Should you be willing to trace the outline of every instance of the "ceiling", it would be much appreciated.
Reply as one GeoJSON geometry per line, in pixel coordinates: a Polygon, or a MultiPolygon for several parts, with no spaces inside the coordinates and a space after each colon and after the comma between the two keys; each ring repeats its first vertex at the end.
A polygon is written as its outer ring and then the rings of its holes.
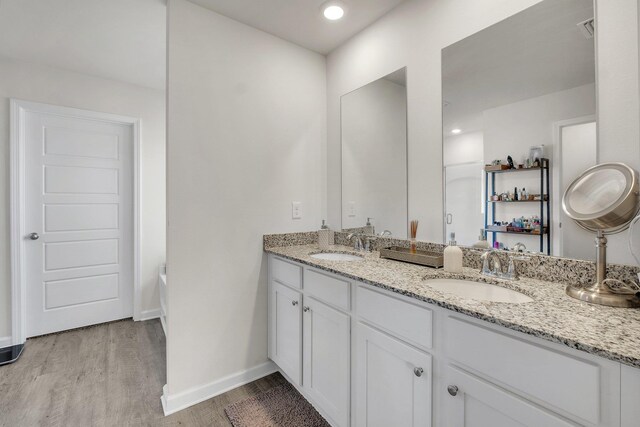
{"type": "Polygon", "coordinates": [[[323,17],[321,6],[327,2],[325,0],[190,0],[193,2],[223,15],[322,54],[328,53],[368,26],[405,0],[346,0],[340,1],[346,12],[344,17],[337,21],[329,21],[323,17]]]}
{"type": "Polygon", "coordinates": [[[593,5],[589,0],[546,0],[528,9],[448,47],[443,50],[442,57],[444,116],[444,134],[455,128],[460,128],[465,132],[482,129],[482,112],[487,109],[595,82],[595,65],[594,40],[585,38],[576,24],[594,16],[593,5]]]}
{"type": "Polygon", "coordinates": [[[161,90],[165,89],[166,55],[166,0],[0,0],[0,56],[130,83],[161,90]]]}

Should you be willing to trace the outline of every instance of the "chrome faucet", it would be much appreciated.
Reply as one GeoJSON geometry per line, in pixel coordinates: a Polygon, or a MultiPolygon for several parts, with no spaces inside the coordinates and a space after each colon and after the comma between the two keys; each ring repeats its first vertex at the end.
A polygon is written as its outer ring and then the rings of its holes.
{"type": "Polygon", "coordinates": [[[518,280],[519,276],[517,270],[515,260],[525,260],[528,258],[521,256],[509,256],[509,264],[506,272],[503,273],[501,261],[497,250],[490,250],[483,253],[481,257],[483,264],[480,273],[485,276],[499,278],[509,280],[518,280]],[[490,268],[490,263],[493,258],[493,269],[490,268]]]}
{"type": "Polygon", "coordinates": [[[373,236],[365,236],[364,239],[364,251],[368,252],[372,252],[373,250],[374,245],[377,239],[377,237],[373,236]]]}
{"type": "Polygon", "coordinates": [[[354,249],[358,251],[362,251],[364,248],[362,237],[361,235],[355,233],[351,233],[346,237],[349,241],[353,240],[355,237],[354,245],[354,249]]]}
{"type": "Polygon", "coordinates": [[[354,249],[357,251],[368,252],[372,252],[374,244],[377,239],[375,236],[371,236],[353,233],[352,233],[347,236],[348,241],[354,240],[354,249]]]}
{"type": "Polygon", "coordinates": [[[523,243],[519,242],[518,242],[513,246],[512,251],[519,252],[526,252],[526,247],[523,243]]]}
{"type": "Polygon", "coordinates": [[[483,253],[481,257],[483,262],[481,272],[482,275],[490,276],[495,277],[502,273],[501,261],[496,250],[490,250],[483,253]],[[490,264],[492,258],[493,260],[493,270],[490,269],[490,264]]]}

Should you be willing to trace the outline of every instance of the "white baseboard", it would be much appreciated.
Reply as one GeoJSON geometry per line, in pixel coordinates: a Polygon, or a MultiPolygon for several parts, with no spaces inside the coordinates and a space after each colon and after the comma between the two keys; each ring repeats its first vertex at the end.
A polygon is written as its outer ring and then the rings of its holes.
{"type": "Polygon", "coordinates": [[[140,318],[134,320],[139,321],[143,321],[155,319],[160,317],[160,308],[156,308],[156,309],[149,310],[145,310],[140,313],[140,318]]]}
{"type": "Polygon", "coordinates": [[[161,400],[165,416],[169,415],[206,400],[271,374],[277,371],[277,366],[271,361],[269,361],[246,370],[233,374],[216,381],[186,390],[182,392],[172,395],[168,395],[166,385],[163,388],[163,393],[161,400]]]}
{"type": "Polygon", "coordinates": [[[9,336],[7,337],[0,337],[0,348],[9,347],[13,345],[12,338],[13,337],[9,336]]]}

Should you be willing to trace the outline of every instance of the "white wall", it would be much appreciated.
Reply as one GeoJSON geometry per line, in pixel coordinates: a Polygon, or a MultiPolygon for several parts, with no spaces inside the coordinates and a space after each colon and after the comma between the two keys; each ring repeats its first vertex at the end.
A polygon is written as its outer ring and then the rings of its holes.
{"type": "MultiPolygon", "coordinates": [[[[334,221],[340,217],[340,96],[403,66],[408,66],[409,217],[421,219],[420,240],[442,241],[442,195],[423,191],[425,181],[433,188],[442,188],[442,167],[441,49],[538,2],[540,0],[484,0],[471,2],[463,0],[413,0],[401,5],[330,54],[327,59],[328,75],[327,207],[329,220],[334,221]]],[[[636,143],[620,148],[617,143],[623,140],[640,141],[640,112],[638,54],[638,0],[621,0],[614,2],[595,0],[598,21],[597,56],[599,127],[600,147],[607,147],[600,152],[600,161],[625,160],[640,169],[640,144],[636,143]]],[[[627,236],[617,235],[610,238],[610,243],[623,244],[627,236]]],[[[624,262],[632,262],[629,256],[624,262]]]]}
{"type": "MultiPolygon", "coordinates": [[[[622,161],[640,171],[640,120],[639,73],[638,4],[637,0],[617,0],[613,2],[605,0],[596,0],[597,28],[596,48],[598,97],[598,130],[599,162],[622,161]],[[629,144],[621,144],[622,141],[629,141],[629,144]]],[[[628,234],[626,232],[608,237],[608,248],[620,248],[619,256],[614,262],[634,265],[638,265],[627,249],[628,234]]],[[[638,238],[639,230],[634,238],[638,238]]]]}
{"type": "Polygon", "coordinates": [[[355,228],[365,226],[368,217],[375,218],[371,221],[378,233],[384,230],[390,230],[393,236],[407,238],[407,130],[406,87],[384,79],[380,79],[342,97],[342,102],[342,228],[355,228]],[[351,216],[348,206],[351,202],[355,204],[355,215],[351,216]]]}
{"type": "Polygon", "coordinates": [[[322,197],[324,190],[324,144],[326,128],[326,78],[324,57],[200,7],[185,0],[169,0],[168,131],[168,297],[167,384],[165,399],[172,402],[180,393],[187,398],[214,388],[217,381],[267,362],[267,267],[262,248],[262,234],[269,233],[318,229],[321,223],[322,197]],[[302,201],[303,219],[291,220],[291,201],[302,201]]]}
{"type": "Polygon", "coordinates": [[[142,311],[153,310],[160,307],[156,288],[158,265],[164,261],[165,245],[165,184],[164,180],[165,150],[165,92],[138,86],[16,61],[0,57],[0,172],[0,201],[4,201],[0,213],[0,337],[11,335],[9,216],[9,97],[31,101],[136,117],[141,118],[141,217],[141,265],[142,311]]]}
{"type": "MultiPolygon", "coordinates": [[[[506,161],[507,156],[511,155],[515,163],[523,163],[525,158],[529,156],[529,147],[536,145],[545,145],[545,156],[553,161],[554,147],[553,123],[564,120],[586,116],[595,115],[596,110],[595,99],[595,84],[590,84],[566,90],[549,94],[486,110],[483,113],[484,139],[484,152],[483,157],[487,163],[495,159],[506,161]]],[[[531,181],[530,177],[522,177],[526,180],[531,181]]]]}
{"type": "Polygon", "coordinates": [[[484,141],[484,136],[482,130],[444,137],[443,150],[443,163],[444,167],[454,165],[467,163],[484,162],[484,151],[483,147],[484,141]]]}

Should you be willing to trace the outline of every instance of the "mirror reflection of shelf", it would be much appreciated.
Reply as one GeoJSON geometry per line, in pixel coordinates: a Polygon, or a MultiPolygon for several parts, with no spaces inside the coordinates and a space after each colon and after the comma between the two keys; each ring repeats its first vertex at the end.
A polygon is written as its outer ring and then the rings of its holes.
{"type": "Polygon", "coordinates": [[[517,169],[499,169],[493,170],[489,167],[485,168],[485,233],[492,233],[492,247],[496,242],[496,234],[525,235],[539,237],[539,251],[542,253],[551,254],[551,231],[549,226],[550,214],[550,182],[549,178],[550,164],[549,159],[544,158],[540,160],[541,167],[537,167],[517,169]],[[537,199],[517,200],[491,200],[491,195],[496,194],[496,174],[524,172],[529,172],[534,171],[539,173],[540,194],[537,194],[537,199]],[[539,209],[538,213],[540,224],[534,228],[528,229],[518,229],[512,225],[495,226],[496,220],[496,206],[499,204],[508,204],[510,203],[539,203],[539,209]]]}
{"type": "MultiPolygon", "coordinates": [[[[536,228],[537,229],[526,230],[522,231],[512,230],[502,230],[488,228],[484,230],[487,232],[497,233],[512,234],[527,235],[540,236],[541,234],[540,230],[536,228]]],[[[542,232],[542,235],[547,235],[548,233],[548,227],[545,226],[542,232]]]]}
{"type": "Polygon", "coordinates": [[[487,202],[492,203],[539,203],[541,202],[546,203],[549,201],[545,199],[546,200],[511,200],[507,201],[503,200],[496,200],[494,201],[490,200],[487,202]]]}
{"type": "Polygon", "coordinates": [[[544,166],[542,167],[518,168],[503,169],[499,169],[493,170],[485,168],[485,172],[490,173],[506,173],[521,172],[534,171],[538,171],[546,169],[549,166],[545,167],[544,166]]]}

